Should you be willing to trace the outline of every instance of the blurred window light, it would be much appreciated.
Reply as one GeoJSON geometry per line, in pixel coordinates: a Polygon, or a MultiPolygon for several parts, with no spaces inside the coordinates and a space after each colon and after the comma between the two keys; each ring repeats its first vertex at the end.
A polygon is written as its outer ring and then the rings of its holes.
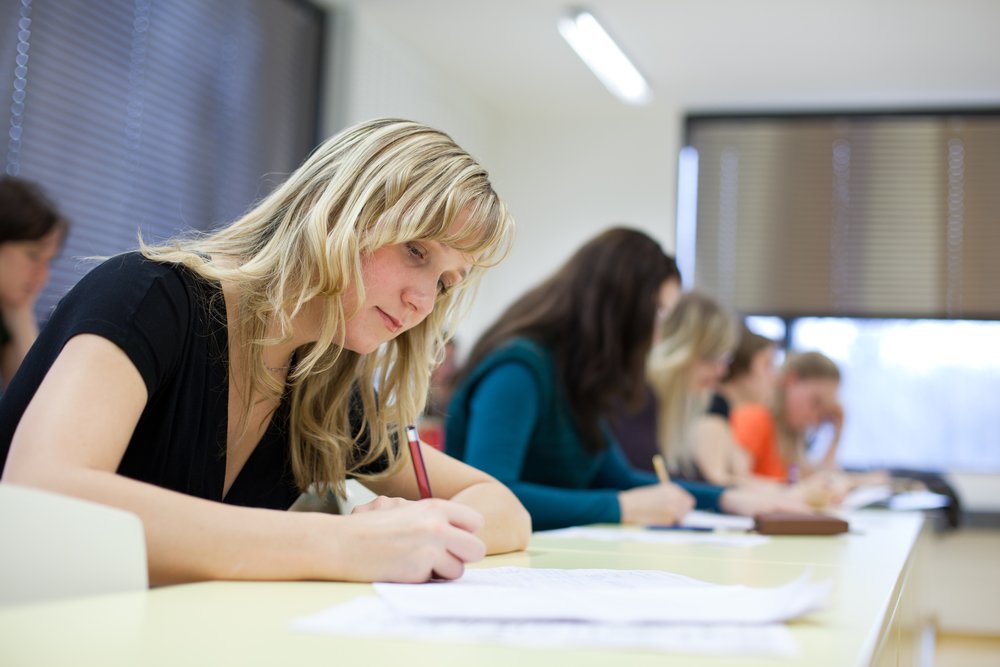
{"type": "MultiPolygon", "coordinates": [[[[846,416],[838,458],[843,467],[895,467],[957,471],[1000,472],[1000,368],[1000,322],[962,320],[815,318],[799,318],[791,325],[791,347],[796,351],[819,350],[839,364],[843,376],[840,393],[846,416]]],[[[818,435],[817,449],[822,451],[825,434],[818,435]]]]}
{"type": "Polygon", "coordinates": [[[780,344],[784,341],[786,334],[786,325],[785,320],[780,317],[772,316],[747,316],[744,321],[746,325],[752,332],[773,340],[780,344]]]}

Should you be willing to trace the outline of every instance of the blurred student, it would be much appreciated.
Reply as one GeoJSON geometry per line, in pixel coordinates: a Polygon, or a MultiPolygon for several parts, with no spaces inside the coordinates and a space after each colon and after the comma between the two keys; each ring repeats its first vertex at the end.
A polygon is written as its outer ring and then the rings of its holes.
{"type": "MultiPolygon", "coordinates": [[[[697,292],[689,292],[681,296],[675,308],[662,324],[659,339],[652,348],[647,364],[646,376],[651,392],[650,404],[635,413],[621,412],[612,421],[614,430],[628,456],[639,467],[658,453],[662,455],[671,474],[677,479],[719,484],[705,472],[703,459],[698,449],[698,425],[703,417],[711,395],[728,367],[737,337],[736,317],[712,298],[697,292]]],[[[756,511],[777,510],[809,511],[809,507],[798,494],[785,487],[774,484],[749,488],[745,479],[733,478],[718,486],[740,485],[741,490],[752,491],[756,511]]],[[[730,447],[736,451],[740,448],[730,440],[730,447]]]]}
{"type": "Polygon", "coordinates": [[[0,389],[8,384],[38,335],[38,324],[35,313],[35,303],[42,289],[48,280],[50,264],[58,253],[66,236],[68,224],[36,184],[22,179],[6,176],[0,179],[0,389]]]}
{"type": "Polygon", "coordinates": [[[523,548],[530,534],[530,518],[510,491],[484,473],[425,446],[423,454],[435,497],[421,501],[410,460],[396,444],[424,406],[432,366],[471,283],[507,250],[514,225],[483,168],[443,133],[413,122],[380,118],[348,128],[319,146],[300,168],[242,218],[216,232],[113,257],[90,272],[59,304],[0,405],[0,462],[5,461],[3,482],[30,485],[123,508],[141,516],[146,532],[151,580],[158,583],[202,579],[311,579],[365,581],[420,581],[461,576],[465,564],[491,553],[523,548]],[[341,491],[346,476],[357,477],[382,496],[346,516],[285,510],[310,486],[341,491]]]}
{"type": "Polygon", "coordinates": [[[711,483],[727,485],[745,483],[753,479],[749,454],[734,439],[730,423],[731,409],[749,404],[767,406],[773,403],[778,374],[775,358],[778,345],[772,340],[754,333],[743,324],[740,328],[738,343],[732,352],[732,357],[718,386],[713,393],[707,411],[696,420],[692,435],[693,454],[701,475],[711,483]]]}
{"type": "Polygon", "coordinates": [[[710,481],[702,472],[698,454],[694,449],[693,427],[704,413],[710,397],[728,365],[737,336],[734,316],[713,299],[699,292],[688,292],[681,297],[676,307],[663,324],[659,340],[652,349],[647,364],[646,377],[654,396],[657,450],[663,455],[671,474],[694,481],[710,481]]]}
{"type": "Polygon", "coordinates": [[[844,412],[838,397],[841,375],[835,363],[820,352],[789,353],[779,377],[773,404],[745,403],[733,409],[730,420],[735,439],[751,457],[751,473],[784,482],[800,480],[819,470],[834,470],[836,465],[836,454],[844,419],[844,412]],[[819,465],[813,465],[807,460],[806,434],[826,422],[832,423],[834,434],[826,453],[819,465]]]}
{"type": "Polygon", "coordinates": [[[752,513],[742,493],[696,483],[660,483],[655,475],[630,467],[607,422],[621,404],[636,407],[644,400],[646,359],[658,324],[670,313],[680,293],[680,276],[674,261],[651,237],[639,231],[621,227],[607,230],[582,245],[556,273],[515,301],[478,340],[462,370],[449,408],[445,439],[446,451],[502,481],[514,491],[531,514],[536,530],[592,523],[676,523],[694,506],[737,513],[752,513]]]}

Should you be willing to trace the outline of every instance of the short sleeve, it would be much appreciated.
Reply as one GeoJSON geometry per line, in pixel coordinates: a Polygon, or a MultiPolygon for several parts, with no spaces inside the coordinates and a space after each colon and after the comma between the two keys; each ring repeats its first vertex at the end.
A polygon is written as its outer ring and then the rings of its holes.
{"type": "Polygon", "coordinates": [[[740,406],[733,410],[730,421],[734,437],[739,445],[749,453],[752,461],[751,470],[754,474],[781,480],[787,480],[788,473],[786,464],[780,458],[774,421],[770,412],[766,407],[758,405],[740,406]]]}

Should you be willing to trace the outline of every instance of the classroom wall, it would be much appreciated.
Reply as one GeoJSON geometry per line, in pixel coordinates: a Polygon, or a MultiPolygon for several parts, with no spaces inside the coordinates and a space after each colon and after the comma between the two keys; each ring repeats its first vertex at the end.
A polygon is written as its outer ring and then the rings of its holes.
{"type": "Polygon", "coordinates": [[[399,43],[364,10],[364,5],[347,2],[334,7],[330,14],[325,68],[326,76],[321,134],[328,136],[349,125],[376,117],[399,117],[422,122],[446,131],[467,150],[488,166],[492,150],[492,134],[497,123],[486,105],[463,91],[461,86],[399,43]]]}
{"type": "MultiPolygon", "coordinates": [[[[710,89],[697,71],[702,60],[696,52],[682,63],[686,75],[670,90],[656,90],[656,103],[644,109],[619,105],[557,114],[492,108],[440,68],[433,66],[381,24],[370,3],[347,0],[326,0],[336,6],[336,29],[330,32],[324,131],[330,134],[350,123],[381,115],[406,116],[443,128],[485,164],[518,221],[519,237],[509,259],[486,276],[475,306],[458,333],[460,343],[471,342],[512,299],[546,275],[585,239],[611,223],[628,223],[648,231],[674,251],[676,156],[681,143],[683,117],[689,110],[802,109],[925,107],[1000,101],[1000,83],[986,87],[966,84],[977,79],[969,60],[981,65],[982,54],[1000,56],[1000,48],[984,46],[979,23],[966,21],[944,26],[948,33],[930,43],[923,38],[935,30],[933,11],[916,12],[911,23],[891,23],[893,30],[881,30],[893,16],[907,14],[907,0],[887,0],[879,5],[880,22],[858,3],[845,7],[833,2],[828,9],[857,14],[861,39],[874,30],[882,53],[893,54],[881,75],[867,67],[863,77],[847,49],[835,61],[818,63],[807,39],[791,40],[791,49],[750,84],[740,76],[725,90],[710,89]],[[934,67],[907,68],[905,54],[925,54],[932,49],[934,67]],[[812,68],[823,75],[803,79],[803,68],[812,68]],[[965,43],[979,45],[966,50],[948,47],[965,43]]],[[[756,4],[773,34],[801,32],[793,11],[779,0],[756,4]]],[[[743,25],[711,24],[711,35],[703,35],[705,44],[739,40],[743,25]]],[[[977,0],[964,0],[953,11],[996,12],[977,0]]],[[[704,65],[718,71],[717,61],[704,65]]]]}
{"type": "Polygon", "coordinates": [[[629,224],[646,230],[672,251],[675,163],[671,157],[679,145],[679,110],[663,118],[663,109],[628,109],[630,121],[623,124],[621,116],[524,118],[499,115],[391,36],[364,9],[364,4],[342,3],[332,15],[326,67],[328,81],[322,130],[325,136],[353,123],[377,116],[401,116],[443,128],[487,167],[499,192],[505,197],[518,223],[518,238],[508,260],[485,276],[476,303],[458,334],[459,344],[471,343],[508,303],[558,265],[584,240],[613,223],[629,224]]]}

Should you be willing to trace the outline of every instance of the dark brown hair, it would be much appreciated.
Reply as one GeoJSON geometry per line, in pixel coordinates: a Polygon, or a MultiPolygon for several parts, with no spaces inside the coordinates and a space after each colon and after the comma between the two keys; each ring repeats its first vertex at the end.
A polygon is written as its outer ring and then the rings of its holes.
{"type": "Polygon", "coordinates": [[[55,207],[38,186],[28,181],[18,178],[6,176],[0,178],[0,243],[16,241],[34,241],[42,238],[55,229],[61,229],[65,235],[67,221],[60,215],[55,207]]]}
{"type": "Polygon", "coordinates": [[[646,358],[652,343],[660,288],[665,281],[674,279],[680,282],[680,274],[673,258],[665,253],[655,240],[639,230],[617,227],[605,231],[582,246],[555,274],[519,298],[485,332],[473,348],[460,376],[464,377],[492,352],[514,337],[528,337],[551,350],[562,385],[572,409],[585,446],[591,451],[599,451],[607,445],[600,428],[600,417],[621,405],[634,408],[644,400],[644,371],[646,358]]]}
{"type": "Polygon", "coordinates": [[[772,347],[777,348],[777,342],[755,333],[744,325],[740,329],[739,341],[733,352],[732,360],[722,381],[727,382],[744,376],[750,373],[751,368],[754,357],[761,351],[772,347]]]}

